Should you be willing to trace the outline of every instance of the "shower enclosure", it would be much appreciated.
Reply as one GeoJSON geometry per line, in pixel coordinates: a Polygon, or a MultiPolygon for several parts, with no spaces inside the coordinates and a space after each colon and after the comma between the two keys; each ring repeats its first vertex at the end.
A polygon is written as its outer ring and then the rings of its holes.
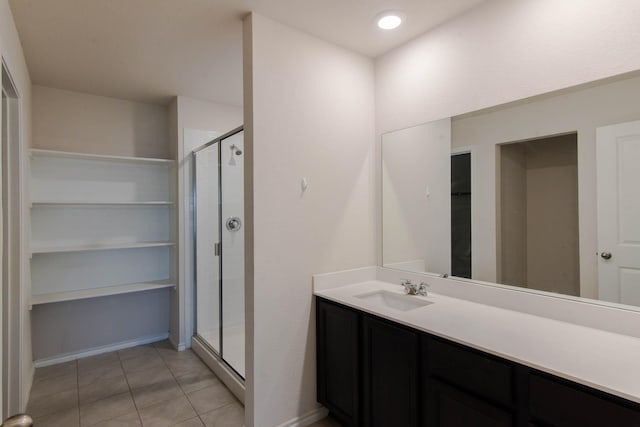
{"type": "Polygon", "coordinates": [[[193,150],[193,209],[195,265],[195,338],[207,347],[240,377],[245,377],[244,273],[244,160],[243,154],[244,130],[240,127],[193,150]]]}

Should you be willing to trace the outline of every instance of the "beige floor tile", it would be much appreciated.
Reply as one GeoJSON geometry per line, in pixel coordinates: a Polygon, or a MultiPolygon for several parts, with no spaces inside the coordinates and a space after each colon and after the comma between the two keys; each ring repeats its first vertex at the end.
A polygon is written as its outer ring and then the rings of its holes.
{"type": "Polygon", "coordinates": [[[81,426],[90,426],[102,421],[104,421],[134,412],[136,409],[131,394],[127,392],[113,396],[80,406],[80,416],[81,426]]]}
{"type": "Polygon", "coordinates": [[[79,372],[84,370],[85,371],[98,368],[104,365],[112,364],[117,361],[119,361],[119,357],[117,352],[111,352],[98,355],[80,359],[78,359],[78,368],[79,372]]]}
{"type": "Polygon", "coordinates": [[[220,383],[219,379],[210,371],[208,370],[199,370],[191,372],[183,376],[177,377],[176,378],[179,384],[185,393],[197,391],[210,386],[216,385],[220,383]]]}
{"type": "Polygon", "coordinates": [[[167,339],[168,340],[159,341],[151,344],[154,348],[159,349],[170,349],[175,351],[174,347],[173,346],[169,340],[167,339]]]}
{"type": "Polygon", "coordinates": [[[139,409],[140,416],[144,427],[168,427],[195,417],[197,415],[185,396],[181,397],[161,402],[146,408],[139,409]]]}
{"type": "Polygon", "coordinates": [[[331,417],[327,417],[327,418],[321,420],[315,423],[310,425],[309,427],[342,427],[342,424],[341,424],[331,417]]]}
{"type": "Polygon", "coordinates": [[[138,409],[147,407],[163,401],[184,397],[184,394],[175,380],[172,378],[169,380],[165,381],[148,386],[132,390],[135,403],[138,409]]]}
{"type": "Polygon", "coordinates": [[[79,416],[77,407],[63,411],[54,413],[46,416],[34,418],[34,426],[41,427],[79,427],[79,416]]]}
{"type": "Polygon", "coordinates": [[[153,345],[143,345],[140,346],[129,348],[118,351],[118,354],[121,360],[126,360],[135,358],[143,356],[147,356],[152,357],[158,355],[157,351],[153,345]]]}
{"type": "Polygon", "coordinates": [[[178,377],[184,376],[197,371],[204,372],[210,372],[209,368],[201,361],[197,357],[193,358],[189,357],[181,360],[165,359],[166,364],[175,376],[178,377]]]}
{"type": "Polygon", "coordinates": [[[239,403],[233,403],[202,415],[201,418],[206,427],[242,427],[244,424],[244,407],[239,403]]]}
{"type": "Polygon", "coordinates": [[[186,394],[189,400],[198,414],[203,414],[231,403],[235,403],[236,399],[232,394],[222,383],[218,383],[218,384],[193,392],[186,394]]]}
{"type": "Polygon", "coordinates": [[[85,368],[79,369],[78,378],[78,382],[80,387],[86,386],[97,381],[103,381],[109,379],[123,376],[124,374],[120,361],[113,361],[105,362],[94,368],[85,368]]]}
{"type": "Polygon", "coordinates": [[[129,386],[123,373],[119,375],[111,378],[97,380],[87,385],[80,385],[79,393],[80,399],[80,404],[83,405],[112,396],[129,391],[129,386]]]}
{"type": "Polygon", "coordinates": [[[73,373],[77,373],[77,363],[75,360],[69,362],[38,368],[36,369],[34,377],[34,383],[49,378],[53,378],[68,375],[73,373]]]}
{"type": "Polygon", "coordinates": [[[124,372],[128,374],[132,372],[149,369],[162,367],[166,366],[163,360],[157,353],[156,353],[134,357],[127,359],[121,361],[124,372]]]}
{"type": "Polygon", "coordinates": [[[204,425],[198,416],[194,418],[190,419],[174,425],[171,427],[204,427],[204,425]]]}
{"type": "Polygon", "coordinates": [[[78,391],[74,389],[47,396],[37,396],[30,398],[27,408],[27,413],[34,417],[39,417],[72,409],[77,409],[78,405],[78,391]]]}
{"type": "Polygon", "coordinates": [[[158,353],[165,361],[169,363],[173,362],[188,361],[198,361],[200,360],[197,355],[190,350],[178,351],[171,349],[158,349],[158,353]]]}
{"type": "Polygon", "coordinates": [[[33,383],[31,391],[31,396],[35,398],[36,397],[45,396],[69,390],[77,390],[78,385],[78,381],[76,372],[73,372],[66,375],[41,379],[33,383]]]}
{"type": "Polygon", "coordinates": [[[155,384],[170,382],[173,378],[173,376],[167,367],[164,365],[149,369],[134,371],[126,374],[127,379],[131,388],[134,389],[140,388],[155,384]]]}
{"type": "Polygon", "coordinates": [[[139,414],[136,412],[134,412],[129,414],[101,422],[94,425],[91,427],[138,427],[142,425],[140,421],[139,414]]]}

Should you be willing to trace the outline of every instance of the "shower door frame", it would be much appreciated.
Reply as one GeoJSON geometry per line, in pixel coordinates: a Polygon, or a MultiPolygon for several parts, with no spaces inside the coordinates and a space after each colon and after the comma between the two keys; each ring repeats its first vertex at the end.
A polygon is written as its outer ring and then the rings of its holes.
{"type": "Polygon", "coordinates": [[[193,184],[192,189],[192,211],[193,231],[192,235],[193,249],[193,301],[194,313],[193,317],[194,331],[193,337],[197,339],[203,345],[219,358],[222,363],[244,382],[245,378],[230,364],[224,359],[223,342],[223,302],[223,264],[222,241],[223,232],[222,227],[222,187],[221,142],[239,133],[244,131],[244,126],[242,125],[198,147],[192,151],[192,180],[193,184]],[[218,326],[219,352],[205,339],[198,332],[198,322],[197,309],[198,287],[197,266],[198,268],[197,235],[197,167],[196,157],[197,153],[210,147],[217,144],[218,158],[217,170],[218,178],[218,233],[220,241],[216,243],[219,247],[218,259],[219,271],[219,313],[218,318],[219,324],[218,326]]]}

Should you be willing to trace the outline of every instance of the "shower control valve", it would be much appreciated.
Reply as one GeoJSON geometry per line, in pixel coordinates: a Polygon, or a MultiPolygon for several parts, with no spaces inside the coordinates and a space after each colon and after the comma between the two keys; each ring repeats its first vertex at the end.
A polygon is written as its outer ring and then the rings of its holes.
{"type": "Polygon", "coordinates": [[[239,217],[229,217],[226,222],[226,226],[227,230],[232,231],[232,232],[240,230],[242,223],[239,217]]]}

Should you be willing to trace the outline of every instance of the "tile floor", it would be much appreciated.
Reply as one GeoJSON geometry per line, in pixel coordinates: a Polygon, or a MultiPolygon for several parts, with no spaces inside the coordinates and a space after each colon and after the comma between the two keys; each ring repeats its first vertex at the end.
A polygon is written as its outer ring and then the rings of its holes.
{"type": "Polygon", "coordinates": [[[192,351],[177,352],[166,341],[96,356],[66,363],[37,369],[27,411],[34,419],[34,425],[38,427],[126,427],[133,426],[156,427],[239,427],[244,425],[244,408],[231,393],[200,360],[192,351]]]}
{"type": "Polygon", "coordinates": [[[342,424],[339,423],[332,418],[328,417],[309,426],[310,427],[342,427],[342,424]]]}

